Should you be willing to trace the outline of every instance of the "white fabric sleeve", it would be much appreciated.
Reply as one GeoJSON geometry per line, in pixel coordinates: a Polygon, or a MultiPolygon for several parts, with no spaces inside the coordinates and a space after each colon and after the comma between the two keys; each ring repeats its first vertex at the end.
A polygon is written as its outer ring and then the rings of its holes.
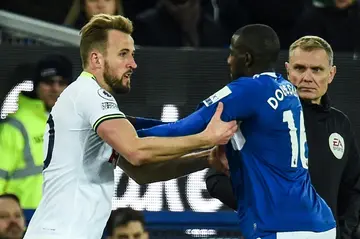
{"type": "Polygon", "coordinates": [[[75,106],[78,113],[83,119],[89,123],[96,132],[98,126],[103,122],[110,119],[122,118],[126,117],[124,113],[119,110],[118,105],[114,97],[110,93],[105,90],[101,88],[93,88],[80,91],[75,101],[75,106]]]}

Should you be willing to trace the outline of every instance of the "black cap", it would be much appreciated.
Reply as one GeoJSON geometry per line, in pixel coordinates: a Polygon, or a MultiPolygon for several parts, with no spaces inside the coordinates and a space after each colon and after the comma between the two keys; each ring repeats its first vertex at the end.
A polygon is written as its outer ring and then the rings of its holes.
{"type": "Polygon", "coordinates": [[[43,58],[37,63],[35,71],[35,75],[33,79],[34,85],[34,89],[38,84],[39,82],[47,80],[50,77],[56,76],[60,76],[67,80],[70,84],[73,80],[73,67],[72,63],[69,59],[62,55],[52,54],[54,55],[48,55],[43,58]]]}

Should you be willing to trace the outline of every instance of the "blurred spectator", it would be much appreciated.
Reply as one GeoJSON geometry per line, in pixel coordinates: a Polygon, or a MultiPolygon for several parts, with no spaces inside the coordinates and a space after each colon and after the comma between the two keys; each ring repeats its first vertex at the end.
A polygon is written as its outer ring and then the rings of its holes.
{"type": "Polygon", "coordinates": [[[234,32],[239,28],[245,25],[259,23],[269,25],[276,31],[279,36],[282,49],[287,49],[292,42],[291,32],[303,10],[304,7],[310,0],[236,0],[216,0],[219,10],[219,21],[223,28],[226,29],[228,37],[231,38],[233,32],[234,32]]]}
{"type": "Polygon", "coordinates": [[[23,238],[23,235],[25,231],[25,220],[23,212],[20,205],[19,199],[16,195],[10,194],[2,194],[0,197],[0,239],[19,239],[23,238]]]}
{"type": "Polygon", "coordinates": [[[201,0],[160,0],[156,6],[156,7],[138,15],[134,21],[134,37],[136,45],[166,47],[227,47],[229,44],[228,40],[221,28],[202,8],[201,0]]]}
{"type": "Polygon", "coordinates": [[[65,17],[70,8],[72,0],[64,0],[53,2],[55,1],[43,0],[33,0],[29,1],[19,0],[1,0],[1,5],[0,9],[6,10],[12,12],[41,20],[57,24],[62,24],[65,17]]]}
{"type": "Polygon", "coordinates": [[[65,20],[64,24],[72,27],[76,29],[81,29],[91,18],[94,15],[102,13],[113,15],[124,15],[123,7],[121,0],[74,0],[73,4],[65,20]]]}
{"type": "MultiPolygon", "coordinates": [[[[141,0],[122,0],[124,11],[125,16],[131,20],[136,19],[136,16],[141,13],[145,11],[155,7],[157,3],[157,0],[145,0],[147,1],[141,0]]],[[[214,10],[212,4],[212,0],[201,0],[201,3],[204,8],[206,8],[206,10],[209,14],[213,15],[214,10]]]]}
{"type": "Polygon", "coordinates": [[[314,5],[311,6],[299,19],[297,25],[294,29],[294,39],[306,35],[314,35],[322,37],[330,43],[335,51],[348,51],[352,52],[359,51],[360,45],[360,11],[359,2],[354,0],[336,0],[332,1],[326,0],[313,0],[314,5]]]}
{"type": "Polygon", "coordinates": [[[113,211],[112,212],[106,226],[106,230],[108,235],[107,239],[148,239],[149,237],[148,233],[145,229],[145,222],[143,214],[139,211],[136,211],[129,207],[127,208],[119,208],[113,211]]]}
{"type": "Polygon", "coordinates": [[[40,201],[42,193],[42,184],[43,150],[43,136],[49,112],[55,103],[60,94],[72,80],[72,64],[66,57],[59,55],[50,55],[40,60],[36,66],[35,75],[33,79],[35,89],[31,92],[21,92],[19,96],[18,107],[17,112],[8,116],[5,120],[0,122],[0,194],[5,193],[11,193],[17,195],[20,199],[21,207],[27,209],[35,209],[40,201]]]}
{"type": "Polygon", "coordinates": [[[145,0],[147,1],[141,0],[122,0],[123,5],[125,14],[125,16],[132,20],[135,19],[138,14],[154,7],[156,6],[157,0],[145,0]]]}

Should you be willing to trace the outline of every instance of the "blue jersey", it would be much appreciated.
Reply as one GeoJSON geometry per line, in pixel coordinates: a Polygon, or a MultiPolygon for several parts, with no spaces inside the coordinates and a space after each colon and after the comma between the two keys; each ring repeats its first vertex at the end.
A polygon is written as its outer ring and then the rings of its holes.
{"type": "Polygon", "coordinates": [[[307,146],[302,107],[294,86],[279,75],[274,73],[265,73],[252,77],[242,77],[232,82],[202,102],[197,111],[185,118],[176,122],[138,131],[139,136],[180,136],[198,133],[205,129],[212,117],[219,101],[224,102],[224,108],[221,118],[225,121],[237,120],[239,129],[226,146],[226,152],[229,163],[232,186],[237,199],[238,208],[237,212],[240,223],[240,230],[247,239],[269,236],[273,235],[277,232],[308,231],[320,232],[332,229],[336,226],[331,210],[311,185],[310,177],[308,171],[307,146]]]}

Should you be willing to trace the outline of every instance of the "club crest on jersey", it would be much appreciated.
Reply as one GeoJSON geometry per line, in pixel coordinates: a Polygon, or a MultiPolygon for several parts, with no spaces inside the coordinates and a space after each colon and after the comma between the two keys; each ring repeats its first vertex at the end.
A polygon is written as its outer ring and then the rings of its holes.
{"type": "Polygon", "coordinates": [[[225,86],[217,92],[215,93],[205,100],[203,102],[206,107],[208,107],[213,104],[232,93],[229,87],[227,86],[225,86]]]}
{"type": "Polygon", "coordinates": [[[99,89],[98,91],[98,95],[103,98],[107,100],[114,101],[115,101],[114,97],[108,92],[107,91],[103,89],[99,89]]]}
{"type": "Polygon", "coordinates": [[[340,134],[336,133],[332,133],[329,137],[329,145],[330,149],[334,155],[337,159],[342,159],[343,156],[345,151],[345,143],[343,138],[340,134]]]}

